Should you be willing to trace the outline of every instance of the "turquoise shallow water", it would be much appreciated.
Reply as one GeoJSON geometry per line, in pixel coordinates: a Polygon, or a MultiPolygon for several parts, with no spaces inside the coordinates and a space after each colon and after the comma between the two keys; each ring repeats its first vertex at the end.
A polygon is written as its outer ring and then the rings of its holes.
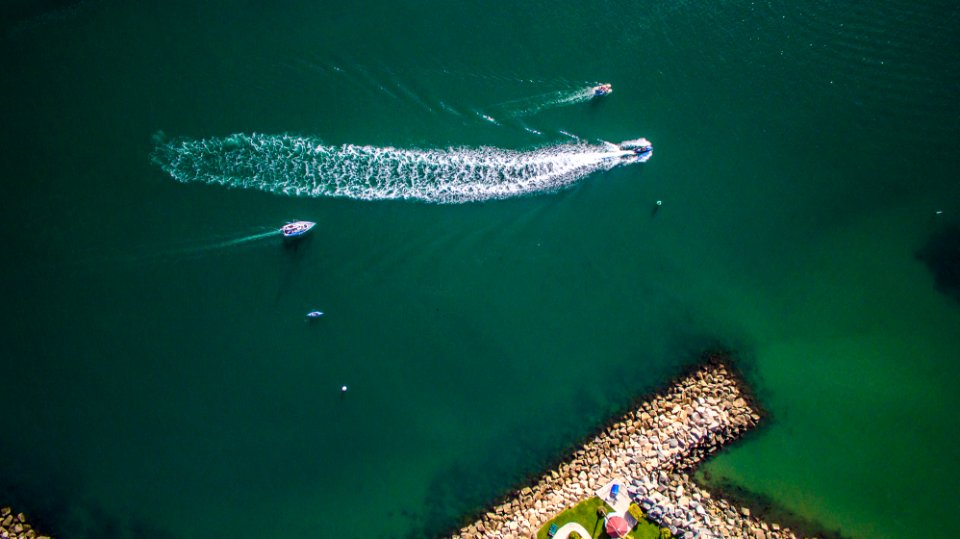
{"type": "Polygon", "coordinates": [[[3,13],[2,240],[4,413],[0,492],[65,537],[102,537],[413,536],[433,535],[560,454],[631,398],[662,384],[708,345],[731,346],[773,417],[768,429],[712,461],[709,471],[853,537],[902,537],[921,527],[933,538],[958,535],[950,486],[960,481],[956,449],[959,304],[935,290],[930,272],[914,255],[932,233],[957,219],[958,63],[955,4],[888,1],[860,7],[821,2],[654,5],[535,3],[495,9],[487,3],[345,4],[238,2],[123,3],[105,0],[74,3],[18,3],[3,13]],[[161,129],[168,140],[225,137],[235,133],[312,137],[332,146],[352,144],[409,149],[486,146],[534,153],[582,139],[589,143],[649,137],[657,148],[653,160],[589,174],[570,188],[503,200],[458,204],[296,197],[175,180],[150,160],[161,129]],[[319,227],[303,243],[285,248],[275,237],[242,242],[294,217],[315,220],[319,227]],[[563,100],[599,80],[613,83],[615,93],[600,101],[563,100]],[[302,314],[317,307],[328,313],[319,324],[305,325],[302,314]]]}

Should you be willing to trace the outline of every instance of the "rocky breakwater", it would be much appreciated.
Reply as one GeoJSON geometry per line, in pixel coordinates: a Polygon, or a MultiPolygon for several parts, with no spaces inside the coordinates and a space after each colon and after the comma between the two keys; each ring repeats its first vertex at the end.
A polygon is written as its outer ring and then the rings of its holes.
{"type": "Polygon", "coordinates": [[[20,513],[14,514],[10,507],[3,507],[0,511],[0,538],[7,539],[50,539],[49,536],[39,534],[27,523],[25,513],[20,513]]]}
{"type": "Polygon", "coordinates": [[[522,488],[453,535],[453,539],[517,539],[535,536],[537,530],[558,513],[592,496],[595,490],[617,477],[627,482],[627,491],[653,521],[670,529],[680,538],[748,537],[779,539],[796,537],[791,531],[753,518],[746,509],[736,509],[721,500],[713,500],[709,493],[696,486],[685,472],[691,470],[705,458],[759,423],[760,413],[750,403],[741,383],[723,362],[712,361],[675,382],[665,392],[646,401],[587,442],[564,462],[545,473],[532,485],[522,488]]]}
{"type": "Polygon", "coordinates": [[[695,484],[687,474],[682,472],[668,473],[662,471],[635,481],[628,490],[631,496],[644,510],[650,519],[667,528],[676,536],[682,539],[744,538],[753,539],[792,539],[798,536],[792,531],[775,523],[767,523],[753,516],[747,507],[739,508],[724,500],[715,498],[695,484]]]}

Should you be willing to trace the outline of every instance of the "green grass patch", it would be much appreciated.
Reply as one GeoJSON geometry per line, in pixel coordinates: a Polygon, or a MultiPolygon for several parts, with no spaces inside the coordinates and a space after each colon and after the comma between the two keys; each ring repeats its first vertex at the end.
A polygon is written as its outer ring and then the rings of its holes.
{"type": "MultiPolygon", "coordinates": [[[[537,531],[537,539],[548,539],[548,532],[551,524],[556,524],[558,528],[569,522],[577,522],[590,532],[593,539],[610,539],[604,529],[602,517],[596,511],[601,508],[605,512],[612,510],[604,501],[596,497],[592,497],[558,514],[537,531]]],[[[669,539],[673,537],[669,532],[646,519],[642,519],[634,529],[626,537],[634,539],[669,539]]]]}

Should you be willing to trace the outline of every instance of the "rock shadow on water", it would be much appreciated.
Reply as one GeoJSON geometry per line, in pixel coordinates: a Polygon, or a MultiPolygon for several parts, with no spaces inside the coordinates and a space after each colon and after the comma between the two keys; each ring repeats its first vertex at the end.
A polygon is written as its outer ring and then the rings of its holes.
{"type": "Polygon", "coordinates": [[[950,224],[932,234],[925,245],[915,253],[916,258],[924,262],[934,278],[934,283],[937,290],[960,304],[960,224],[950,224]]]}
{"type": "Polygon", "coordinates": [[[756,516],[767,522],[776,522],[780,526],[786,526],[803,537],[815,537],[819,539],[852,539],[839,529],[831,530],[819,522],[808,519],[785,508],[770,497],[749,490],[725,478],[712,477],[708,471],[699,471],[692,476],[696,484],[709,491],[714,496],[722,498],[736,506],[748,508],[752,515],[756,516]]]}
{"type": "Polygon", "coordinates": [[[80,484],[59,474],[47,474],[34,470],[30,481],[0,470],[0,505],[10,505],[15,514],[22,511],[27,515],[28,521],[38,534],[45,534],[56,538],[89,539],[176,539],[175,534],[152,523],[127,516],[112,514],[99,505],[84,498],[80,484]]]}
{"type": "Polygon", "coordinates": [[[535,481],[545,469],[550,469],[554,463],[567,460],[584,437],[576,425],[595,425],[598,419],[596,412],[602,404],[589,397],[583,397],[571,402],[569,428],[557,432],[545,433],[521,424],[506,432],[490,443],[484,457],[478,462],[460,462],[446,469],[431,481],[423,514],[416,520],[414,528],[405,539],[424,538],[438,539],[447,537],[482,514],[492,504],[509,498],[514,491],[535,481]],[[556,447],[563,447],[558,453],[556,447]]]}

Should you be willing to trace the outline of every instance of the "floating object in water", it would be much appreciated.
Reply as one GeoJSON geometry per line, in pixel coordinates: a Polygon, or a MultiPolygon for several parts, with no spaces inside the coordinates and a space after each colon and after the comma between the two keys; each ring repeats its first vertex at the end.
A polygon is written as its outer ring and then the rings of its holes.
{"type": "Polygon", "coordinates": [[[314,319],[322,317],[324,313],[320,311],[312,311],[306,314],[306,318],[314,319]]]}
{"type": "Polygon", "coordinates": [[[344,385],[341,388],[341,392],[344,393],[348,391],[348,386],[344,385]]]}
{"type": "Polygon", "coordinates": [[[304,235],[316,225],[316,223],[307,221],[295,221],[286,224],[280,229],[284,237],[296,237],[304,235]]]}
{"type": "Polygon", "coordinates": [[[606,95],[612,92],[612,85],[608,83],[604,83],[596,86],[592,88],[594,96],[601,96],[606,95]]]}
{"type": "Polygon", "coordinates": [[[662,201],[661,200],[657,200],[656,203],[657,206],[661,206],[662,205],[662,201]]]}

